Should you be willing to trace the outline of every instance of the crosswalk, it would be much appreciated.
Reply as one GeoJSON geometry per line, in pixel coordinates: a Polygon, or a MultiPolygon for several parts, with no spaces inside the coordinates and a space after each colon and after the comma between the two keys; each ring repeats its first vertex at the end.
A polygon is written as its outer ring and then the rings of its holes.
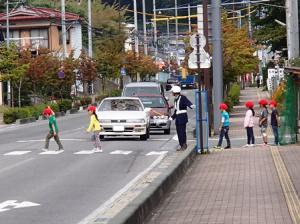
{"type": "MultiPolygon", "coordinates": [[[[70,152],[62,150],[56,151],[52,150],[48,150],[50,151],[38,152],[39,155],[57,155],[65,153],[70,153],[74,155],[82,155],[101,154],[120,155],[129,155],[135,152],[132,151],[124,150],[117,150],[109,152],[105,152],[105,149],[103,153],[96,152],[93,150],[83,150],[75,152],[70,152]]],[[[18,150],[9,152],[3,154],[3,156],[22,156],[28,154],[36,153],[38,151],[21,150],[18,150]]],[[[144,154],[146,156],[157,156],[161,155],[166,154],[169,152],[167,151],[152,151],[144,154]]]]}

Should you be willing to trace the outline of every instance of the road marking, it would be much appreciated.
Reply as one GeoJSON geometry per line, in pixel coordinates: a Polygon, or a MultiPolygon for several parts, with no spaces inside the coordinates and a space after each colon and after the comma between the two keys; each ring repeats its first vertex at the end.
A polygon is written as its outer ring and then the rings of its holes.
{"type": "Polygon", "coordinates": [[[102,213],[111,207],[119,198],[143,177],[148,173],[155,167],[165,158],[166,154],[162,154],[164,155],[161,155],[146,169],[140,173],[133,179],[124,187],[121,189],[109,199],[105,202],[98,208],[95,210],[89,215],[77,224],[88,224],[95,220],[100,213],[102,213]]]}
{"type": "Polygon", "coordinates": [[[300,223],[300,201],[296,190],[293,184],[290,176],[282,158],[278,149],[278,147],[273,146],[275,147],[271,147],[271,152],[275,166],[279,179],[282,189],[283,193],[285,197],[289,212],[294,224],[296,224],[300,223]]]}
{"type": "Polygon", "coordinates": [[[64,152],[64,150],[55,151],[51,150],[53,151],[49,151],[41,152],[40,155],[56,155],[64,152]]]}
{"type": "Polygon", "coordinates": [[[14,151],[4,154],[6,156],[15,156],[27,154],[31,152],[32,151],[14,151]]]}
{"type": "Polygon", "coordinates": [[[178,141],[178,136],[176,135],[174,135],[172,139],[173,140],[178,141]]]}
{"type": "Polygon", "coordinates": [[[40,204],[27,201],[25,201],[18,203],[18,201],[16,200],[9,200],[2,202],[0,205],[0,212],[8,211],[12,209],[22,208],[31,207],[40,206],[40,204]]]}
{"type": "MultiPolygon", "coordinates": [[[[72,139],[60,138],[61,141],[68,141],[83,142],[90,141],[90,140],[86,138],[87,139],[82,139],[76,138],[72,139]]],[[[15,142],[19,143],[23,143],[36,142],[43,142],[46,140],[44,139],[39,139],[37,140],[19,140],[15,142]]],[[[54,141],[52,138],[51,141],[54,141]]]]}
{"type": "Polygon", "coordinates": [[[73,154],[80,155],[87,155],[92,154],[95,152],[92,150],[84,150],[80,151],[73,154]]]}
{"type": "Polygon", "coordinates": [[[152,151],[147,154],[146,155],[146,156],[157,155],[162,155],[168,153],[168,151],[152,151]]]}
{"type": "Polygon", "coordinates": [[[148,141],[167,141],[171,139],[169,139],[148,139],[148,141]]]}
{"type": "Polygon", "coordinates": [[[109,154],[118,155],[128,155],[132,153],[132,151],[125,151],[121,150],[117,150],[112,152],[109,154]]]}

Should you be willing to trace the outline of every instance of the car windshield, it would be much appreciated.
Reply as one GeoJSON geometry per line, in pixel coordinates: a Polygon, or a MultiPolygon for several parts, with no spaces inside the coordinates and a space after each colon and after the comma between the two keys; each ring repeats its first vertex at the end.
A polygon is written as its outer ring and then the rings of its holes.
{"type": "Polygon", "coordinates": [[[126,87],[124,92],[124,96],[131,97],[131,96],[135,96],[143,94],[156,94],[160,95],[161,94],[159,88],[155,87],[126,87]]]}
{"type": "Polygon", "coordinates": [[[166,104],[165,100],[161,97],[140,97],[141,100],[144,106],[144,107],[153,108],[163,108],[167,105],[166,104]]]}
{"type": "Polygon", "coordinates": [[[99,111],[143,111],[143,108],[139,100],[131,99],[107,99],[106,101],[105,99],[101,105],[100,104],[99,111]]]}

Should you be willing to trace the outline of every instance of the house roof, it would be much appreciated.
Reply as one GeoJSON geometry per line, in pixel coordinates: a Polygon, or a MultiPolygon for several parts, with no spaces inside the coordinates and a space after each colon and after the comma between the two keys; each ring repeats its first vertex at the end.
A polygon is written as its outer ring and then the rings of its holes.
{"type": "MultiPolygon", "coordinates": [[[[19,7],[10,11],[9,18],[10,21],[16,21],[37,20],[47,20],[54,19],[61,20],[61,13],[59,10],[48,8],[35,8],[27,6],[21,6],[19,7]]],[[[66,12],[65,15],[66,21],[72,21],[81,20],[80,16],[74,13],[72,13],[66,12]]],[[[6,22],[6,13],[0,13],[0,22],[6,22]]]]}

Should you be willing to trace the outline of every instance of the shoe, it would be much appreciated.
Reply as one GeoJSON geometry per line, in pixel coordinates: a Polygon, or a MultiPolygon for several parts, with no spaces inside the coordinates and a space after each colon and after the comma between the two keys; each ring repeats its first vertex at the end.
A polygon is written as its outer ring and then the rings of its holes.
{"type": "Polygon", "coordinates": [[[182,151],[182,147],[178,148],[177,147],[176,151],[182,151]]]}
{"type": "Polygon", "coordinates": [[[60,148],[55,151],[64,151],[64,149],[62,148],[60,148]]]}
{"type": "Polygon", "coordinates": [[[42,149],[43,152],[47,152],[49,150],[45,148],[42,149]]]}
{"type": "Polygon", "coordinates": [[[187,144],[183,144],[182,148],[181,146],[182,150],[186,150],[187,148],[187,144]]]}
{"type": "Polygon", "coordinates": [[[250,144],[247,144],[242,147],[250,147],[250,144]]]}
{"type": "Polygon", "coordinates": [[[98,152],[103,152],[103,150],[98,148],[94,148],[93,151],[93,152],[97,153],[98,152]]]}
{"type": "Polygon", "coordinates": [[[221,149],[221,146],[214,146],[215,149],[221,149]]]}
{"type": "Polygon", "coordinates": [[[223,149],[231,149],[231,146],[227,146],[223,149]]]}
{"type": "Polygon", "coordinates": [[[255,147],[255,144],[251,144],[250,147],[255,147]]]}

